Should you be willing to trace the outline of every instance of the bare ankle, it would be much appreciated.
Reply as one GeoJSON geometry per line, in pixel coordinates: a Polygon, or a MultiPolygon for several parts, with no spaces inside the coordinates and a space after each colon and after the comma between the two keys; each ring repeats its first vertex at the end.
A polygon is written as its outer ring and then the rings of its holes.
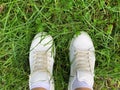
{"type": "Polygon", "coordinates": [[[33,88],[35,89],[31,89],[34,90],[47,90],[43,88],[33,88]]]}
{"type": "Polygon", "coordinates": [[[86,88],[77,88],[74,90],[90,90],[92,89],[86,88]]]}

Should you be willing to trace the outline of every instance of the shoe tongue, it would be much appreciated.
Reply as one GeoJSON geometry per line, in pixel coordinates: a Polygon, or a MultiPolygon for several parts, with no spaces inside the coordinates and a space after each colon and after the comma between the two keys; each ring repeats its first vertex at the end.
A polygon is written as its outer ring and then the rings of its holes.
{"type": "Polygon", "coordinates": [[[35,72],[31,74],[30,77],[30,82],[45,81],[51,80],[50,79],[50,78],[47,72],[35,72]]]}
{"type": "Polygon", "coordinates": [[[86,71],[77,71],[77,77],[78,81],[82,82],[82,81],[86,82],[89,86],[93,86],[94,80],[93,79],[94,77],[90,72],[86,71]]]}

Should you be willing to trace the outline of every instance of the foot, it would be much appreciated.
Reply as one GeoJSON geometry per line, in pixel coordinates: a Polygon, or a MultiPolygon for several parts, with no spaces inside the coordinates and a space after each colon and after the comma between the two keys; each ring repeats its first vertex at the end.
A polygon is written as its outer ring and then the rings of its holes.
{"type": "Polygon", "coordinates": [[[29,82],[30,90],[34,88],[38,88],[37,87],[39,88],[39,82],[42,83],[42,82],[45,83],[49,83],[50,89],[50,90],[54,90],[53,75],[52,75],[54,60],[55,53],[55,49],[53,44],[53,40],[51,36],[46,34],[47,33],[44,32],[37,34],[34,38],[31,45],[30,50],[29,60],[30,64],[30,75],[29,82]]]}
{"type": "Polygon", "coordinates": [[[72,87],[73,89],[72,85],[73,86],[75,80],[78,80],[78,82],[83,82],[83,83],[85,82],[89,87],[90,85],[91,90],[93,88],[94,78],[94,73],[95,57],[94,48],[93,43],[89,35],[85,32],[81,32],[81,34],[77,36],[74,36],[74,37],[71,42],[70,49],[70,59],[71,65],[70,78],[69,83],[68,90],[73,90],[72,87]]]}

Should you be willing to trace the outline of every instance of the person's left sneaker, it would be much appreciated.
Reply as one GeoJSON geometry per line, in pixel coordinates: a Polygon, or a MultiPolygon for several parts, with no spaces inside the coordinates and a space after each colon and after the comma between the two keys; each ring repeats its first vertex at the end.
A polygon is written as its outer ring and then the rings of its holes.
{"type": "Polygon", "coordinates": [[[55,54],[55,47],[53,43],[53,40],[51,36],[46,34],[45,32],[40,32],[42,33],[38,33],[34,38],[31,45],[30,50],[29,60],[30,64],[30,71],[29,84],[30,90],[34,88],[45,88],[47,90],[54,90],[54,82],[52,73],[53,71],[54,58],[55,54]]]}

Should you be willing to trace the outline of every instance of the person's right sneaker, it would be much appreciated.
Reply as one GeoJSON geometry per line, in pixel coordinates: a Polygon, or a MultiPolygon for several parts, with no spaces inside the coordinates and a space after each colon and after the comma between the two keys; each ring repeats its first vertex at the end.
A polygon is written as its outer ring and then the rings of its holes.
{"type": "Polygon", "coordinates": [[[75,35],[71,42],[70,49],[69,47],[70,51],[70,56],[71,68],[69,82],[68,90],[72,90],[74,82],[76,79],[80,82],[85,82],[89,87],[90,85],[90,89],[93,89],[94,79],[94,74],[95,58],[95,54],[94,50],[95,51],[93,43],[89,35],[85,32],[81,32],[80,35],[75,35]]]}

